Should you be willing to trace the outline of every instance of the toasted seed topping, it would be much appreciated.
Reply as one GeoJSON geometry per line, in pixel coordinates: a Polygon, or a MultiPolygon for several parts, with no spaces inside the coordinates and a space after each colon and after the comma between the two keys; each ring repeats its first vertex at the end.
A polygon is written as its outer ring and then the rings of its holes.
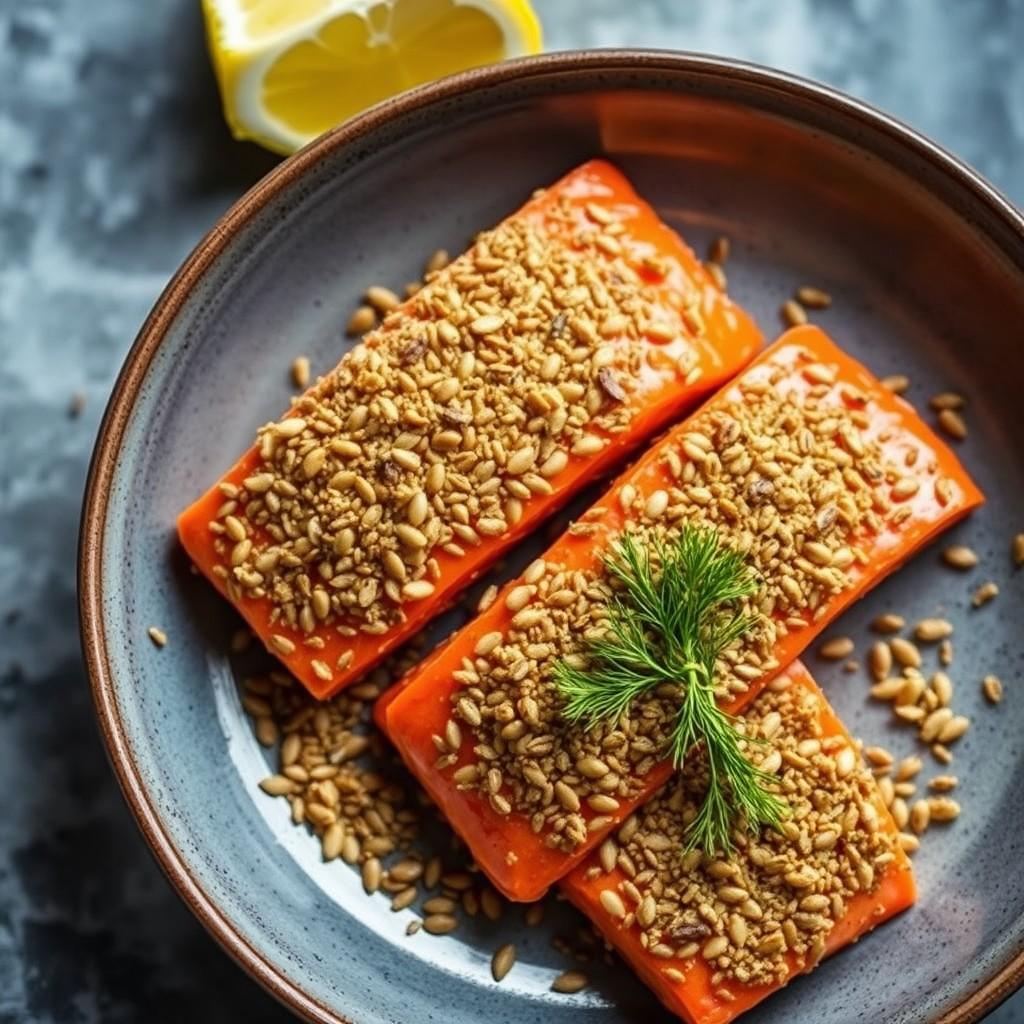
{"type": "MultiPolygon", "coordinates": [[[[763,586],[749,611],[759,616],[758,627],[724,658],[717,688],[722,695],[742,693],[750,683],[778,666],[772,653],[778,636],[804,627],[832,597],[851,585],[846,570],[865,558],[857,546],[864,537],[900,522],[899,511],[883,496],[888,474],[861,410],[826,400],[836,385],[834,368],[809,361],[800,368],[809,388],[806,394],[778,385],[792,370],[773,366],[757,381],[739,383],[737,399],[696,418],[691,431],[663,455],[673,483],[642,494],[634,485],[624,485],[618,497],[638,533],[669,542],[685,524],[714,527],[724,542],[745,551],[763,586]]],[[[676,705],[670,686],[642,698],[621,723],[604,723],[588,730],[561,719],[561,699],[550,677],[559,658],[580,659],[588,641],[601,633],[614,584],[602,568],[573,572],[553,563],[527,570],[505,597],[513,616],[499,643],[463,663],[457,675],[451,710],[471,733],[460,753],[472,752],[474,772],[461,763],[455,785],[480,792],[496,812],[526,815],[544,844],[566,850],[577,848],[598,826],[612,804],[633,798],[641,778],[661,759],[676,705]],[[594,758],[604,766],[602,773],[590,770],[594,758]]],[[[847,658],[853,644],[845,637],[836,657],[847,658]]],[[[438,769],[455,771],[441,753],[438,769]]]]}
{"type": "Polygon", "coordinates": [[[150,626],[147,630],[147,634],[155,646],[161,648],[166,645],[168,638],[165,632],[157,626],[150,626]]]}
{"type": "MultiPolygon", "coordinates": [[[[232,598],[269,599],[276,647],[282,654],[323,626],[379,634],[406,618],[403,604],[431,597],[441,572],[440,556],[456,558],[488,536],[502,536],[522,517],[524,503],[553,491],[553,481],[573,459],[593,458],[605,447],[605,436],[625,430],[633,413],[627,400],[643,370],[644,348],[606,342],[599,328],[615,318],[615,340],[640,338],[651,320],[671,316],[671,337],[692,338],[703,330],[655,306],[656,294],[623,257],[605,253],[585,230],[570,244],[541,233],[524,219],[513,219],[478,237],[472,249],[432,277],[404,307],[388,288],[370,288],[349,329],[369,333],[336,368],[299,399],[290,415],[258,432],[260,461],[221,517],[210,524],[232,598]],[[383,329],[373,332],[377,311],[386,317],[383,329]],[[227,515],[238,523],[239,531],[230,531],[227,515]]],[[[572,211],[563,206],[552,214],[574,224],[572,211]]]]}
{"type": "Polygon", "coordinates": [[[793,686],[763,692],[742,718],[749,735],[770,738],[768,745],[752,745],[748,755],[763,765],[772,757],[779,785],[794,811],[779,833],[767,829],[755,838],[737,831],[735,859],[719,860],[696,851],[684,854],[686,824],[696,812],[706,782],[699,756],[634,815],[616,836],[619,852],[612,866],[627,875],[628,881],[602,891],[601,906],[622,927],[638,929],[641,943],[656,956],[683,958],[702,956],[721,978],[730,977],[744,984],[773,984],[787,977],[791,954],[810,962],[822,955],[826,936],[856,893],[871,891],[893,855],[894,837],[880,826],[880,797],[870,772],[859,761],[853,747],[840,737],[821,737],[818,696],[793,686]]]}

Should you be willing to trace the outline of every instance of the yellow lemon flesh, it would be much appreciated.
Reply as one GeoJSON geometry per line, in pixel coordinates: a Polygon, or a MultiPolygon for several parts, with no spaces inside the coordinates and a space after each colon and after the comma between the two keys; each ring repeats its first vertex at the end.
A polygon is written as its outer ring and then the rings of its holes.
{"type": "Polygon", "coordinates": [[[322,132],[371,105],[405,89],[465,69],[540,50],[540,26],[527,0],[203,0],[210,48],[228,122],[237,137],[252,139],[278,152],[290,153],[322,132]]]}

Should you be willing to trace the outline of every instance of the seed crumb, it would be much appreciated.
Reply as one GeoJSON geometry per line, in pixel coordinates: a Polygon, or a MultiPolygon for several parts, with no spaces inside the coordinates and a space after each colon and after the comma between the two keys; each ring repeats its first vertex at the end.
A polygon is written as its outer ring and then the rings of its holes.
{"type": "Polygon", "coordinates": [[[418,918],[410,921],[406,928],[406,935],[409,936],[416,934],[422,926],[422,921],[418,918]]]}
{"type": "Polygon", "coordinates": [[[975,608],[979,608],[991,601],[999,594],[999,586],[993,581],[987,581],[975,590],[972,597],[972,604],[975,608]]]}
{"type": "Polygon", "coordinates": [[[154,626],[150,626],[147,631],[149,637],[155,646],[162,649],[166,644],[168,639],[166,633],[158,627],[154,626]]]}
{"type": "Polygon", "coordinates": [[[984,695],[987,701],[993,705],[999,704],[1003,700],[1004,689],[1001,681],[996,675],[990,674],[983,678],[981,686],[984,695]]]}

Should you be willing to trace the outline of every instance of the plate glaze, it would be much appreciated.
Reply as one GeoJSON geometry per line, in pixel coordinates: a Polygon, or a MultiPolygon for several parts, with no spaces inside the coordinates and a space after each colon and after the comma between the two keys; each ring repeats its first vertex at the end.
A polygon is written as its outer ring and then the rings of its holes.
{"type": "MultiPolygon", "coordinates": [[[[450,937],[404,936],[410,912],[391,914],[384,897],[366,898],[355,873],[339,862],[321,864],[316,840],[288,824],[286,807],[255,788],[267,765],[237,699],[238,667],[225,654],[234,614],[188,567],[174,540],[173,520],[288,402],[288,364],[300,353],[325,372],[348,345],[340,329],[367,283],[413,280],[433,249],[462,250],[474,232],[495,223],[539,186],[590,156],[606,154],[699,251],[720,232],[733,239],[728,289],[773,336],[780,302],[799,284],[813,283],[833,293],[834,306],[814,319],[877,373],[907,372],[918,406],[940,389],[967,393],[970,436],[959,449],[990,503],[948,536],[977,548],[983,565],[963,576],[941,568],[933,547],[846,614],[835,630],[865,640],[871,616],[895,608],[912,618],[942,613],[956,623],[957,706],[976,720],[956,750],[962,820],[927,837],[915,861],[922,896],[914,909],[757,1008],[758,1022],[837,1024],[855,1019],[907,1022],[976,1020],[1015,987],[1024,968],[1024,883],[1019,866],[1024,797],[1021,607],[1024,573],[1011,570],[1009,537],[1024,528],[1020,327],[1024,320],[1024,220],[966,167],[892,120],[823,87],[735,62],[667,53],[601,51],[534,58],[460,75],[385,103],[313,143],[258,183],[205,238],[169,285],[129,353],[101,429],[86,494],[79,568],[83,641],[104,737],[129,802],[164,869],[201,920],[240,963],[296,1012],[322,1022],[527,1022],[557,1019],[585,1024],[671,1019],[625,968],[594,970],[594,987],[570,998],[549,992],[550,980],[568,964],[549,947],[555,929],[572,927],[571,911],[559,907],[545,928],[524,929],[514,909],[501,924],[474,921],[450,937]],[[499,987],[489,979],[489,955],[510,939],[520,948],[517,966],[499,987]],[[1007,682],[1008,698],[997,711],[984,706],[978,681],[992,670],[1007,682]],[[990,577],[1002,595],[982,612],[970,609],[971,588],[990,577]],[[159,651],[145,637],[151,623],[165,629],[171,641],[159,651]]],[[[884,708],[867,704],[865,678],[809,657],[808,663],[853,732],[905,755],[915,749],[912,732],[893,728],[884,708]]]]}

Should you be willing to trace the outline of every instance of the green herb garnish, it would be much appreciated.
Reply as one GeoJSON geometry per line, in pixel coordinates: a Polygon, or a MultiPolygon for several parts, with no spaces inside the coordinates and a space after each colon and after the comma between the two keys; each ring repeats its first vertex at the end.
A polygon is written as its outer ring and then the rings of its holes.
{"type": "Polygon", "coordinates": [[[755,767],[743,754],[734,718],[720,708],[714,694],[715,667],[721,655],[755,626],[756,617],[742,613],[737,603],[756,593],[757,583],[740,554],[721,545],[714,531],[687,528],[669,545],[657,539],[644,546],[633,534],[625,534],[605,561],[607,571],[620,585],[620,593],[609,603],[609,626],[604,636],[590,643],[585,651],[589,664],[581,670],[563,661],[555,665],[554,679],[565,701],[564,717],[591,726],[602,720],[617,720],[638,697],[666,683],[681,688],[679,709],[667,744],[675,767],[679,768],[697,743],[704,745],[708,782],[705,798],[687,833],[687,849],[699,848],[711,854],[730,852],[732,825],[740,819],[752,831],[766,825],[777,828],[788,806],[764,788],[774,777],[755,767]]]}

